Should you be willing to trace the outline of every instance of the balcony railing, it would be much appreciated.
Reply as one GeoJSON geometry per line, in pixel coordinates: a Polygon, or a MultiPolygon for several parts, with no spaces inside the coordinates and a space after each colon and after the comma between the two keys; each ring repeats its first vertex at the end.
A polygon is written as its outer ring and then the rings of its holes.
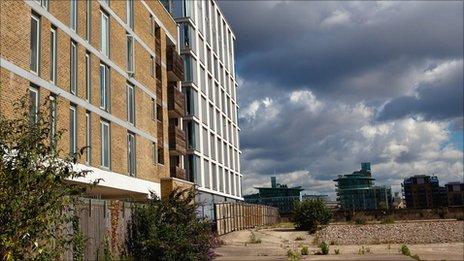
{"type": "Polygon", "coordinates": [[[177,166],[171,166],[170,169],[170,173],[171,177],[179,178],[180,179],[185,180],[186,178],[186,174],[185,169],[183,169],[177,166]]]}
{"type": "Polygon", "coordinates": [[[168,109],[169,117],[172,118],[180,118],[184,116],[185,114],[185,98],[183,93],[178,90],[175,86],[171,86],[169,87],[168,96],[168,109]]]}
{"type": "Polygon", "coordinates": [[[187,154],[186,153],[186,143],[185,132],[173,125],[169,125],[169,146],[170,154],[174,156],[183,155],[187,154]]]}
{"type": "Polygon", "coordinates": [[[182,57],[178,54],[175,48],[176,47],[170,46],[167,50],[167,62],[168,80],[171,81],[179,81],[183,80],[184,74],[183,61],[182,57]]]}

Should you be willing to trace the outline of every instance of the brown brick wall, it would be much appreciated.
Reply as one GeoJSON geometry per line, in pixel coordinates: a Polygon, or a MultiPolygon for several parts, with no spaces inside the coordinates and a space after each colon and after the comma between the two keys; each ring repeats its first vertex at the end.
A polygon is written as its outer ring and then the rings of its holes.
{"type": "MultiPolygon", "coordinates": [[[[23,1],[0,1],[0,56],[29,72],[30,17],[32,9],[23,1]]],[[[157,182],[162,178],[169,176],[169,149],[164,150],[164,165],[154,165],[152,159],[152,141],[136,134],[137,156],[137,177],[157,182]]],[[[1,67],[0,72],[0,113],[9,116],[13,116],[12,104],[27,92],[31,82],[1,67]]],[[[127,129],[111,122],[111,171],[127,175],[127,129]]],[[[70,52],[71,38],[63,31],[57,28],[57,86],[68,92],[70,88],[70,52]]],[[[126,106],[126,79],[116,71],[110,67],[110,80],[111,114],[125,122],[127,118],[126,106]]],[[[151,119],[151,97],[139,88],[135,86],[136,112],[136,127],[156,138],[158,124],[151,119]]],[[[126,31],[114,18],[110,17],[110,59],[122,69],[126,71],[126,31]]],[[[150,53],[136,41],[135,48],[135,79],[152,92],[156,93],[156,81],[150,74],[150,53]]],[[[51,23],[45,17],[41,17],[40,77],[49,82],[50,76],[50,35],[51,23]]],[[[150,24],[149,13],[141,2],[135,2],[135,33],[154,51],[154,37],[150,33],[150,24]]],[[[58,96],[57,128],[65,131],[58,145],[63,156],[69,154],[69,113],[70,101],[58,96]]],[[[99,168],[101,164],[101,134],[100,121],[102,117],[91,111],[91,165],[99,168]]],[[[99,108],[100,103],[99,82],[99,71],[100,59],[91,53],[91,104],[99,108]]],[[[84,45],[78,44],[78,85],[77,97],[85,99],[86,92],[85,69],[85,58],[86,50],[84,45]]],[[[66,26],[70,24],[70,1],[50,1],[49,12],[66,26]]],[[[92,23],[90,44],[100,51],[100,4],[96,1],[92,1],[92,23]]],[[[85,118],[86,108],[77,106],[78,148],[85,147],[85,118]]],[[[171,30],[173,35],[177,34],[176,24],[156,1],[146,1],[157,13],[164,12],[158,17],[171,30]]],[[[78,1],[78,35],[85,39],[86,27],[85,1],[78,1]]],[[[111,9],[125,22],[125,1],[110,1],[111,9]]],[[[167,145],[168,121],[167,108],[163,112],[164,141],[167,145]]],[[[45,101],[50,93],[44,88],[39,86],[41,100],[45,101]]],[[[167,93],[166,68],[163,67],[163,93],[167,93]]],[[[165,51],[165,36],[162,32],[162,51],[165,51]]],[[[84,155],[78,162],[84,163],[85,159],[84,155]]],[[[167,103],[166,94],[162,102],[167,103]]],[[[164,53],[161,60],[165,63],[164,53]]]]}

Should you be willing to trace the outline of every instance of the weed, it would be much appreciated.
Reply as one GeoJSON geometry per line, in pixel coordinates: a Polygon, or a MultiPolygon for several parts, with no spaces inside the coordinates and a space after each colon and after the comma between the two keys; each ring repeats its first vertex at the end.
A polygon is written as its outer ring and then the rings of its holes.
{"type": "Polygon", "coordinates": [[[340,254],[340,250],[338,248],[334,250],[335,255],[339,255],[340,254]]]}
{"type": "Polygon", "coordinates": [[[250,239],[248,242],[248,243],[253,244],[259,244],[261,243],[261,239],[257,238],[255,234],[253,233],[255,232],[251,232],[250,239]]]}
{"type": "Polygon", "coordinates": [[[408,247],[406,246],[408,245],[403,244],[400,249],[400,251],[403,255],[410,256],[411,254],[411,253],[408,247]]]}
{"type": "Polygon", "coordinates": [[[288,249],[287,254],[288,260],[291,261],[296,261],[300,260],[300,256],[297,252],[290,249],[288,249]]]}
{"type": "Polygon", "coordinates": [[[391,217],[387,217],[381,220],[381,224],[391,224],[395,223],[395,222],[394,218],[390,216],[391,217]]]}
{"type": "Polygon", "coordinates": [[[320,249],[322,254],[325,255],[327,255],[329,252],[329,246],[326,244],[328,243],[322,242],[319,246],[320,249]]]}
{"type": "Polygon", "coordinates": [[[303,246],[301,250],[301,255],[308,255],[309,253],[309,251],[308,246],[303,246]]]}
{"type": "Polygon", "coordinates": [[[358,249],[358,255],[363,255],[367,253],[367,254],[371,253],[371,249],[368,247],[360,246],[362,247],[358,249]]]}
{"type": "Polygon", "coordinates": [[[355,224],[361,225],[366,224],[368,219],[367,216],[362,213],[356,213],[353,217],[353,222],[354,220],[355,224]]]}
{"type": "Polygon", "coordinates": [[[299,236],[295,238],[295,241],[302,241],[305,239],[303,237],[299,236]]]}

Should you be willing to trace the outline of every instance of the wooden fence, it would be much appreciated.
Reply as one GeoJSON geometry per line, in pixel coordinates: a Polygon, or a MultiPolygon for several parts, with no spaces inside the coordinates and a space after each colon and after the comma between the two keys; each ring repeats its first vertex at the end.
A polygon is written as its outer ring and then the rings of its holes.
{"type": "Polygon", "coordinates": [[[214,204],[214,222],[216,231],[218,235],[222,235],[234,231],[265,225],[272,225],[277,223],[280,219],[279,213],[277,208],[263,205],[251,204],[243,203],[223,202],[214,204]]]}
{"type": "MultiPolygon", "coordinates": [[[[82,205],[78,206],[75,211],[79,221],[79,226],[81,231],[85,238],[84,256],[84,260],[100,260],[105,259],[105,251],[117,257],[123,255],[125,241],[127,237],[127,226],[129,223],[131,215],[131,208],[130,203],[119,201],[114,201],[95,199],[83,199],[82,205]]],[[[73,260],[73,250],[71,248],[65,253],[64,260],[73,260]]]]}

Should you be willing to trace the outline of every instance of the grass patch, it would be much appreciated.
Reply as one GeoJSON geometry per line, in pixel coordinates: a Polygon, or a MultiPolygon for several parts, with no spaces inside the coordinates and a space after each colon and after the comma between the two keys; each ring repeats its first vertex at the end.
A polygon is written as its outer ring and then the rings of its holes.
{"type": "Polygon", "coordinates": [[[287,252],[287,256],[289,261],[296,261],[300,260],[301,257],[299,253],[295,251],[294,251],[291,249],[290,248],[287,252]]]}
{"type": "Polygon", "coordinates": [[[255,234],[253,233],[255,232],[251,232],[250,239],[248,242],[248,243],[253,244],[259,244],[261,243],[261,239],[257,238],[255,234]]]}
{"type": "Polygon", "coordinates": [[[387,217],[381,220],[381,224],[394,224],[395,222],[394,218],[392,217],[387,217]]]}
{"type": "Polygon", "coordinates": [[[308,246],[303,246],[300,252],[301,252],[301,255],[308,255],[309,254],[309,250],[308,246]]]}
{"type": "Polygon", "coordinates": [[[295,228],[294,223],[290,222],[281,222],[283,223],[279,223],[274,226],[277,228],[289,228],[293,229],[295,228]]]}
{"type": "Polygon", "coordinates": [[[322,255],[327,255],[329,252],[329,245],[326,244],[328,243],[322,242],[319,246],[320,250],[322,255]]]}
{"type": "Polygon", "coordinates": [[[358,255],[370,254],[371,253],[371,249],[368,247],[360,246],[362,247],[358,249],[358,255]]]}

